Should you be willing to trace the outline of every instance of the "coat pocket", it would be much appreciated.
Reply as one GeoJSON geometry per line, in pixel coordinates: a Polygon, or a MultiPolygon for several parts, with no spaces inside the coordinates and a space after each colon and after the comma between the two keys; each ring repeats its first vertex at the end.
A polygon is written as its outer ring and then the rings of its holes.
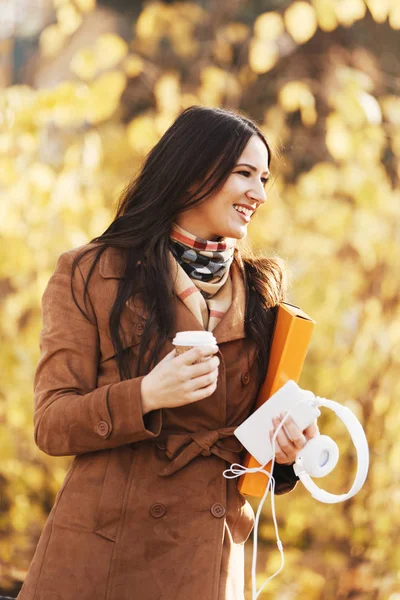
{"type": "Polygon", "coordinates": [[[133,450],[131,446],[124,446],[110,450],[99,501],[97,513],[94,528],[95,533],[111,541],[115,542],[123,508],[125,493],[131,467],[133,454],[133,450]]]}
{"type": "Polygon", "coordinates": [[[232,529],[232,538],[235,543],[242,544],[246,542],[249,536],[253,529],[255,520],[254,512],[251,506],[247,500],[238,492],[239,509],[239,515],[232,529]]]}

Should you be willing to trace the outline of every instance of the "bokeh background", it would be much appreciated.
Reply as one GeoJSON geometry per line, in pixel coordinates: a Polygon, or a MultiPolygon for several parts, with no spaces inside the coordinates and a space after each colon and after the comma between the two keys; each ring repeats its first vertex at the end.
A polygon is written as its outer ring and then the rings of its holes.
{"type": "MultiPolygon", "coordinates": [[[[326,505],[316,502],[299,484],[293,492],[276,500],[280,531],[286,554],[286,569],[266,587],[261,599],[400,599],[400,533],[400,188],[400,2],[396,0],[312,0],[288,2],[281,0],[205,0],[181,2],[66,0],[0,0],[0,310],[0,591],[15,596],[21,586],[44,523],[71,459],[47,457],[34,446],[32,423],[32,382],[39,354],[40,298],[60,253],[84,243],[104,231],[111,220],[119,192],[140,166],[144,157],[183,108],[193,104],[232,107],[256,119],[276,150],[268,203],[249,227],[249,242],[255,249],[284,257],[292,272],[290,299],[318,322],[300,384],[318,394],[342,402],[355,412],[365,427],[371,450],[371,472],[362,492],[342,505],[326,505]]],[[[337,439],[342,453],[338,469],[321,483],[335,493],[349,489],[356,464],[350,441],[338,420],[324,414],[320,421],[321,430],[337,439]]],[[[280,565],[269,505],[263,509],[258,567],[259,584],[280,565]]],[[[247,599],[250,595],[251,541],[247,542],[247,599]]]]}

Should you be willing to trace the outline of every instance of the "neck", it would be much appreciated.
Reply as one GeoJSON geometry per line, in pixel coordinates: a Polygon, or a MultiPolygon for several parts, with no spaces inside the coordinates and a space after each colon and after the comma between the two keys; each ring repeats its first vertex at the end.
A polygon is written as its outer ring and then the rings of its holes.
{"type": "Polygon", "coordinates": [[[175,221],[176,226],[177,225],[187,232],[196,237],[199,238],[210,241],[217,241],[222,238],[219,236],[210,232],[209,230],[204,229],[204,227],[196,218],[196,222],[188,221],[189,222],[179,220],[175,221]]]}

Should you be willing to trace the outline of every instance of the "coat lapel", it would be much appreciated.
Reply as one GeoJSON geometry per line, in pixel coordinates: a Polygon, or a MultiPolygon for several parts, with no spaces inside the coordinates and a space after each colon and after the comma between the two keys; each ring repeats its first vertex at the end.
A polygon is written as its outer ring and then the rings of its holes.
{"type": "MultiPolygon", "coordinates": [[[[231,266],[232,292],[232,302],[228,310],[212,332],[216,339],[218,344],[240,339],[245,337],[244,321],[245,315],[245,287],[242,275],[237,264],[234,261],[231,266]]],[[[123,277],[123,260],[120,252],[114,248],[108,248],[102,255],[99,262],[99,269],[100,275],[104,278],[112,278],[119,279],[123,277]]],[[[204,331],[204,328],[187,307],[175,294],[172,299],[175,305],[176,321],[176,331],[204,331]]],[[[126,303],[128,307],[138,313],[145,318],[148,316],[148,311],[138,299],[135,299],[135,306],[130,298],[126,303]]],[[[170,336],[171,340],[175,336],[170,336]]]]}

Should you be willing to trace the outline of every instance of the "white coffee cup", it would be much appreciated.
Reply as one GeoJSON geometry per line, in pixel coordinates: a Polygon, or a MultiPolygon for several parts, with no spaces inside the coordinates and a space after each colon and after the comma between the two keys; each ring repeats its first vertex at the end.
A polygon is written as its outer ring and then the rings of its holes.
{"type": "MultiPolygon", "coordinates": [[[[212,333],[208,331],[182,331],[178,332],[172,342],[175,347],[177,356],[194,347],[198,347],[211,346],[216,345],[216,339],[212,333]]],[[[210,357],[205,357],[197,362],[201,362],[208,359],[210,357]]]]}

